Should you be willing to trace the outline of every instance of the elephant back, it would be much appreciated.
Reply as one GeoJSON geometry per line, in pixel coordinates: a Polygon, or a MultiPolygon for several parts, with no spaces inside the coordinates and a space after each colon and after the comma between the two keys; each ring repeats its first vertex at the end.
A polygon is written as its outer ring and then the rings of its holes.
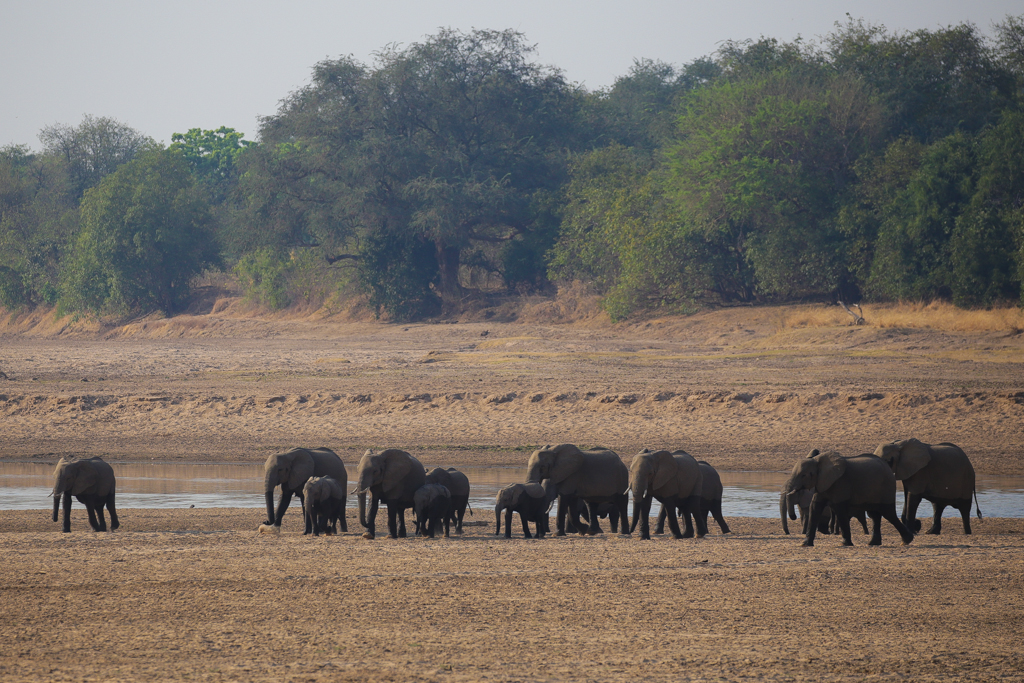
{"type": "Polygon", "coordinates": [[[347,486],[347,473],[344,464],[338,455],[330,449],[324,448],[308,449],[309,454],[312,458],[314,467],[314,476],[320,477],[329,476],[343,487],[347,486]]]}
{"type": "Polygon", "coordinates": [[[450,501],[451,495],[449,491],[445,486],[438,484],[424,484],[415,491],[413,498],[414,508],[418,513],[424,511],[429,506],[445,500],[450,501]]]}
{"type": "Polygon", "coordinates": [[[575,482],[578,495],[589,497],[610,497],[625,493],[629,486],[629,470],[617,453],[608,449],[582,451],[583,460],[575,482]]]}
{"type": "Polygon", "coordinates": [[[426,473],[425,480],[426,483],[443,485],[448,489],[453,497],[468,497],[470,492],[470,484],[467,476],[454,468],[443,469],[438,466],[426,473]]]}

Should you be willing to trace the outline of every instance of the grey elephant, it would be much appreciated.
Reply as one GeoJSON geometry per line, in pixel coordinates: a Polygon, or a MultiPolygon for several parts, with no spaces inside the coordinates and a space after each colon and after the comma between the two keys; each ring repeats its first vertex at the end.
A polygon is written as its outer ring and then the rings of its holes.
{"type": "Polygon", "coordinates": [[[387,506],[389,538],[406,537],[404,510],[414,507],[414,497],[417,490],[425,484],[425,471],[420,461],[405,451],[398,449],[387,449],[379,453],[369,450],[363,455],[357,467],[356,476],[360,523],[366,530],[362,537],[369,539],[375,538],[375,521],[379,504],[383,502],[387,506]],[[366,508],[367,493],[371,498],[369,512],[366,508]]]}
{"type": "Polygon", "coordinates": [[[337,528],[340,522],[341,531],[347,532],[347,525],[345,513],[347,499],[346,486],[330,476],[312,477],[304,484],[302,494],[304,516],[306,521],[306,534],[311,533],[316,537],[322,532],[329,535],[337,533],[337,528]]]}
{"type": "MultiPolygon", "coordinates": [[[[880,444],[874,453],[891,466],[897,480],[902,481],[905,497],[902,520],[914,533],[920,529],[920,523],[917,519],[917,509],[922,499],[933,503],[934,513],[932,527],[925,533],[938,535],[941,531],[941,516],[947,505],[960,511],[965,534],[971,534],[970,516],[972,495],[977,506],[975,471],[968,457],[961,448],[951,443],[927,444],[912,438],[907,440],[880,444]]],[[[983,517],[978,505],[977,513],[979,520],[983,517]]]]}
{"type": "MultiPolygon", "coordinates": [[[[723,534],[732,533],[721,512],[721,507],[724,488],[722,484],[720,476],[715,468],[705,461],[697,461],[701,471],[703,483],[702,484],[700,506],[701,514],[705,519],[705,525],[709,514],[714,518],[723,534]]],[[[663,505],[658,516],[655,534],[662,534],[667,516],[667,509],[663,505]]],[[[686,527],[691,529],[691,523],[689,519],[689,510],[687,506],[677,507],[677,512],[683,514],[686,521],[686,527]]]]}
{"type": "MultiPolygon", "coordinates": [[[[273,526],[279,529],[293,494],[298,496],[301,504],[303,495],[302,491],[307,480],[312,477],[329,476],[333,478],[345,489],[347,485],[347,473],[343,462],[332,450],[322,447],[313,449],[295,448],[286,452],[272,455],[265,461],[265,498],[267,513],[267,520],[264,524],[273,526]],[[281,487],[281,496],[276,515],[274,511],[274,488],[281,487]]],[[[304,533],[311,533],[311,528],[307,521],[304,533]]]]}
{"type": "Polygon", "coordinates": [[[549,478],[540,483],[514,483],[500,489],[496,495],[495,516],[496,521],[495,536],[501,533],[501,513],[505,511],[505,538],[511,538],[511,520],[514,512],[519,514],[525,538],[531,538],[529,523],[535,523],[536,538],[543,538],[545,534],[550,532],[549,511],[552,504],[558,496],[558,488],[549,478]]]}
{"type": "Polygon", "coordinates": [[[702,538],[707,534],[706,517],[700,514],[700,499],[703,482],[703,477],[697,461],[685,451],[679,450],[672,452],[666,450],[652,451],[645,449],[633,458],[629,468],[630,486],[634,502],[634,515],[630,530],[634,530],[640,522],[641,539],[650,540],[649,518],[651,506],[654,498],[658,499],[667,514],[670,530],[676,539],[694,537],[694,530],[690,522],[690,514],[695,521],[698,538],[702,538]],[[689,512],[686,531],[681,533],[675,510],[682,506],[689,512]]]}
{"type": "Polygon", "coordinates": [[[470,489],[470,483],[468,477],[457,469],[450,467],[446,469],[436,467],[426,473],[426,482],[444,486],[450,492],[452,509],[451,523],[455,525],[455,533],[463,534],[463,520],[469,503],[470,489]]]}
{"type": "Polygon", "coordinates": [[[53,498],[53,521],[57,523],[60,504],[63,499],[63,532],[70,532],[70,508],[72,495],[87,508],[90,525],[94,531],[107,531],[103,510],[105,505],[109,512],[111,520],[110,531],[120,528],[115,506],[116,480],[112,467],[98,456],[86,459],[60,459],[54,472],[54,484],[51,494],[53,498]]]}
{"type": "MultiPolygon", "coordinates": [[[[810,517],[810,508],[814,493],[808,490],[791,492],[782,491],[780,505],[787,505],[789,519],[794,520],[798,519],[797,510],[802,524],[802,533],[806,534],[808,524],[810,517]]],[[[818,527],[818,533],[827,534],[835,534],[840,533],[840,529],[837,516],[833,515],[831,507],[825,507],[819,520],[818,527]]],[[[862,511],[853,512],[852,518],[856,518],[860,523],[864,534],[869,534],[866,518],[866,513],[862,511]]],[[[786,519],[786,512],[782,512],[782,523],[784,532],[788,535],[790,533],[786,519]]],[[[811,455],[817,455],[820,451],[815,449],[811,455]]]]}
{"type": "MultiPolygon", "coordinates": [[[[602,533],[598,522],[597,506],[602,503],[613,503],[619,510],[620,520],[627,519],[629,471],[616,453],[608,449],[598,448],[585,451],[570,443],[554,446],[546,446],[533,452],[529,458],[527,482],[541,483],[545,479],[550,479],[557,488],[558,496],[556,535],[565,536],[566,516],[572,515],[574,527],[581,530],[581,535],[602,533]],[[590,525],[585,528],[576,511],[576,502],[581,499],[586,502],[590,511],[590,525]]],[[[620,533],[629,534],[624,523],[620,527],[620,533]]]]}
{"type": "Polygon", "coordinates": [[[426,483],[414,492],[413,508],[416,519],[416,526],[418,534],[433,539],[443,525],[445,538],[449,538],[452,508],[452,496],[448,489],[441,484],[426,483]]]}
{"type": "MultiPolygon", "coordinates": [[[[608,519],[611,529],[613,533],[618,531],[620,522],[618,506],[612,502],[600,503],[596,505],[596,512],[599,519],[608,519]]],[[[585,524],[588,527],[591,521],[588,504],[581,500],[577,500],[577,509],[585,524]]],[[[576,528],[570,528],[572,523],[571,518],[567,521],[567,532],[576,532],[576,528]]],[[[624,525],[628,524],[628,519],[624,519],[620,521],[624,525]]]]}
{"type": "Polygon", "coordinates": [[[814,491],[806,534],[803,546],[813,546],[819,521],[825,507],[830,506],[837,517],[843,539],[843,545],[852,545],[850,522],[852,513],[862,510],[872,517],[873,529],[869,545],[881,545],[881,521],[883,517],[897,529],[905,546],[913,541],[913,535],[899,519],[895,509],[896,480],[890,467],[880,458],[870,453],[846,458],[832,451],[806,457],[796,464],[784,488],[784,493],[806,490],[814,491]]]}

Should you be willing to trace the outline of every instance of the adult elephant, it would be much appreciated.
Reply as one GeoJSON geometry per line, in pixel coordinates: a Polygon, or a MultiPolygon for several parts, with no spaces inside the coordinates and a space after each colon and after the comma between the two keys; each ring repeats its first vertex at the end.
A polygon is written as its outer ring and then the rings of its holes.
{"type": "Polygon", "coordinates": [[[703,479],[698,462],[685,451],[679,450],[672,452],[661,450],[652,452],[646,449],[635,455],[629,469],[630,488],[634,502],[634,512],[631,531],[640,523],[641,539],[650,540],[649,516],[653,498],[657,499],[667,513],[670,530],[675,538],[690,538],[695,534],[688,515],[685,533],[681,532],[676,515],[676,508],[684,507],[696,522],[697,537],[702,538],[707,534],[706,517],[700,514],[700,501],[703,479]]]}
{"type": "Polygon", "coordinates": [[[851,514],[862,510],[872,517],[873,531],[869,545],[881,545],[881,518],[883,517],[893,525],[901,535],[904,545],[912,543],[913,535],[897,517],[895,507],[896,479],[890,467],[880,458],[872,454],[863,454],[847,458],[832,451],[810,455],[796,464],[783,490],[783,494],[805,490],[814,491],[804,545],[813,546],[820,516],[827,505],[837,517],[843,539],[843,545],[852,545],[850,526],[851,514]]]}
{"type": "MultiPolygon", "coordinates": [[[[613,503],[618,507],[621,521],[627,519],[629,472],[624,463],[614,451],[602,448],[584,451],[571,444],[563,444],[555,446],[546,446],[533,452],[529,458],[527,482],[539,483],[548,478],[557,487],[558,498],[556,535],[565,536],[565,517],[572,514],[574,527],[581,530],[581,535],[602,533],[598,524],[597,506],[601,503],[613,503]],[[576,502],[581,499],[586,502],[590,511],[590,525],[585,528],[576,511],[576,502]]],[[[623,523],[620,527],[620,534],[629,534],[623,523]]]]}
{"type": "Polygon", "coordinates": [[[90,525],[94,531],[107,531],[103,510],[104,505],[108,509],[111,518],[110,531],[120,528],[115,506],[116,479],[112,467],[98,456],[86,459],[60,459],[54,472],[53,501],[53,521],[57,523],[60,505],[63,498],[63,532],[70,533],[70,508],[72,495],[87,508],[90,525]]]}
{"type": "Polygon", "coordinates": [[[495,517],[496,521],[495,536],[501,533],[501,514],[505,511],[505,538],[511,538],[511,520],[514,512],[519,514],[523,529],[524,537],[528,539],[532,537],[528,526],[531,522],[535,524],[537,539],[542,538],[550,531],[549,520],[549,509],[558,495],[557,487],[549,478],[540,483],[516,483],[505,486],[496,494],[495,517]]]}
{"type": "MultiPolygon", "coordinates": [[[[697,461],[701,471],[703,483],[701,489],[700,509],[706,525],[709,514],[714,518],[723,534],[732,533],[721,512],[721,507],[724,488],[720,476],[715,468],[705,461],[697,461]]],[[[662,534],[667,516],[667,508],[662,505],[654,534],[662,534]]],[[[687,529],[691,528],[688,510],[686,506],[677,507],[677,512],[684,514],[687,529]]]]}
{"type": "MultiPolygon", "coordinates": [[[[972,499],[977,503],[974,469],[968,457],[961,448],[951,443],[927,444],[913,438],[879,445],[875,453],[891,467],[897,480],[902,481],[905,497],[902,520],[914,533],[920,529],[920,523],[917,519],[917,509],[923,499],[932,502],[934,510],[933,525],[926,533],[938,535],[941,531],[941,514],[947,506],[957,509],[961,515],[965,534],[971,534],[970,515],[972,499]]],[[[977,510],[978,519],[983,518],[979,506],[977,510]]]]}
{"type": "Polygon", "coordinates": [[[346,487],[331,476],[309,478],[303,487],[303,509],[307,530],[305,534],[310,533],[310,527],[314,536],[318,536],[322,532],[329,535],[336,533],[339,520],[341,531],[347,532],[347,524],[345,516],[345,511],[347,498],[346,487]]]}
{"type": "Polygon", "coordinates": [[[389,538],[406,537],[404,510],[414,507],[414,497],[417,490],[425,484],[425,471],[420,461],[405,451],[398,449],[387,449],[379,453],[367,450],[358,463],[356,475],[360,524],[366,529],[362,537],[369,539],[375,538],[375,523],[378,506],[382,502],[387,506],[389,538]],[[371,496],[370,511],[366,511],[366,494],[371,496]]]}
{"type": "Polygon", "coordinates": [[[450,467],[446,469],[436,467],[426,473],[426,483],[442,485],[448,490],[451,496],[451,523],[455,525],[455,534],[463,534],[463,520],[468,504],[470,493],[470,483],[468,477],[457,469],[450,467]]]}
{"type": "MultiPolygon", "coordinates": [[[[330,476],[340,484],[344,491],[347,487],[347,473],[343,462],[332,450],[322,447],[313,449],[295,448],[287,452],[272,455],[265,461],[265,498],[268,520],[263,524],[279,529],[293,494],[298,496],[301,504],[303,498],[303,488],[307,480],[312,477],[330,476]],[[281,496],[276,515],[273,504],[274,491],[279,485],[281,489],[281,496]]],[[[310,533],[312,529],[307,519],[304,533],[310,533]]]]}

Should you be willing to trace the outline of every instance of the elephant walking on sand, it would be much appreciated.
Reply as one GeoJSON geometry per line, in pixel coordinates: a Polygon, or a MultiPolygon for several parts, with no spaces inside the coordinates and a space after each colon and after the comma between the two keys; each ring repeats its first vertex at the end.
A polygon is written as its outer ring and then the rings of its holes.
{"type": "MultiPolygon", "coordinates": [[[[701,488],[700,511],[707,525],[707,518],[709,514],[714,518],[723,534],[732,533],[722,514],[721,508],[724,488],[722,484],[720,476],[715,468],[705,461],[697,461],[701,471],[703,484],[701,488]]],[[[667,509],[663,505],[658,516],[655,534],[662,534],[667,516],[667,509]]],[[[692,530],[689,508],[685,505],[677,508],[677,512],[684,515],[687,530],[692,530]]]]}
{"type": "Polygon", "coordinates": [[[898,518],[895,507],[896,479],[888,465],[880,458],[869,453],[846,458],[833,451],[817,454],[813,454],[797,463],[785,485],[780,505],[783,518],[786,513],[785,494],[809,489],[814,492],[804,546],[813,546],[819,521],[825,507],[830,506],[838,519],[844,546],[852,545],[850,518],[853,513],[863,510],[873,519],[873,531],[869,545],[881,545],[881,518],[883,517],[898,530],[905,546],[913,541],[913,535],[898,518]]]}
{"type": "Polygon", "coordinates": [[[339,520],[341,531],[347,532],[347,523],[345,517],[345,510],[347,497],[345,486],[330,476],[309,478],[303,488],[303,510],[306,523],[305,535],[311,532],[315,536],[319,536],[320,532],[330,535],[336,534],[339,520]]]}
{"type": "Polygon", "coordinates": [[[516,483],[503,487],[496,495],[495,517],[496,521],[495,536],[501,533],[501,513],[505,511],[505,538],[511,538],[511,520],[514,512],[519,514],[525,539],[531,538],[529,523],[535,523],[536,538],[543,538],[545,534],[550,532],[549,511],[552,504],[558,495],[557,486],[548,478],[541,483],[516,483]]]}
{"type": "MultiPolygon", "coordinates": [[[[529,458],[527,482],[540,483],[545,479],[550,479],[557,489],[558,497],[556,535],[565,536],[566,516],[572,515],[572,524],[584,535],[600,533],[597,508],[600,503],[613,503],[618,507],[620,520],[627,519],[629,471],[616,453],[608,449],[600,448],[584,451],[571,444],[562,444],[557,446],[546,446],[533,452],[529,458]],[[585,527],[576,511],[576,503],[581,499],[588,504],[590,512],[589,526],[585,527]]],[[[629,534],[623,523],[620,527],[620,534],[629,534]]]]}
{"type": "Polygon", "coordinates": [[[415,491],[413,508],[416,519],[416,526],[418,534],[425,537],[434,538],[443,525],[445,538],[450,538],[450,529],[452,506],[452,497],[449,491],[444,485],[428,483],[415,491]]]}
{"type": "Polygon", "coordinates": [[[455,534],[463,534],[463,520],[468,504],[470,493],[470,483],[468,477],[457,469],[450,467],[446,469],[436,467],[426,473],[426,482],[444,486],[451,494],[451,523],[455,525],[455,534]]]}
{"type": "MultiPolygon", "coordinates": [[[[267,521],[263,523],[279,530],[284,515],[289,505],[292,495],[298,495],[301,504],[303,497],[303,488],[307,480],[312,477],[330,476],[339,483],[344,491],[347,487],[347,472],[341,459],[331,450],[323,447],[314,449],[296,448],[286,452],[272,455],[265,461],[265,498],[267,513],[267,521]],[[273,506],[274,488],[281,487],[281,497],[276,513],[273,506]]],[[[313,530],[307,518],[304,533],[308,534],[313,530]]]]}
{"type": "Polygon", "coordinates": [[[116,479],[112,467],[97,456],[86,459],[60,459],[54,472],[53,501],[53,521],[57,523],[60,504],[63,499],[63,532],[70,533],[70,508],[72,495],[87,508],[90,525],[94,531],[107,531],[103,510],[105,505],[111,516],[110,531],[120,528],[115,506],[116,479]]]}
{"type": "MultiPolygon", "coordinates": [[[[933,503],[934,513],[932,527],[925,533],[938,535],[941,531],[941,516],[947,505],[960,511],[965,534],[971,534],[970,513],[973,493],[975,505],[977,501],[974,469],[968,457],[960,447],[950,443],[931,445],[912,439],[878,445],[875,453],[891,467],[897,480],[902,481],[905,497],[902,520],[914,533],[920,529],[920,523],[917,519],[917,510],[921,500],[928,500],[933,503]]],[[[978,518],[982,519],[980,505],[977,509],[978,518]]]]}
{"type": "Polygon", "coordinates": [[[367,539],[375,539],[375,522],[379,504],[383,502],[387,506],[389,538],[406,537],[404,510],[414,507],[415,492],[426,483],[424,468],[420,461],[405,451],[398,449],[387,449],[379,453],[367,450],[357,466],[355,492],[358,496],[359,514],[360,523],[366,530],[362,536],[367,539]],[[366,504],[367,493],[370,497],[370,508],[367,513],[366,504]]]}
{"type": "Polygon", "coordinates": [[[685,451],[679,450],[672,452],[661,450],[652,452],[646,449],[634,457],[629,469],[631,490],[634,502],[634,514],[630,530],[635,530],[639,521],[641,530],[641,539],[650,540],[649,518],[651,506],[654,498],[658,499],[667,515],[670,529],[675,539],[694,537],[694,531],[687,515],[687,526],[685,534],[680,530],[676,514],[677,507],[685,507],[695,521],[698,538],[702,538],[707,534],[706,516],[700,514],[700,499],[703,481],[703,476],[696,460],[685,451]]]}

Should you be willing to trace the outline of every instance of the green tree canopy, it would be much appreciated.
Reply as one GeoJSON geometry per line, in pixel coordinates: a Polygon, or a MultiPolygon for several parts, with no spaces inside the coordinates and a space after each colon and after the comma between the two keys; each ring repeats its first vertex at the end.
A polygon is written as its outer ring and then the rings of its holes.
{"type": "MultiPolygon", "coordinates": [[[[461,298],[460,265],[469,250],[494,254],[494,268],[499,270],[505,245],[533,245],[542,252],[553,242],[555,223],[545,198],[557,191],[564,177],[566,149],[578,144],[574,118],[580,99],[558,71],[529,62],[533,49],[514,31],[474,31],[468,34],[447,30],[402,50],[391,45],[380,52],[372,69],[347,58],[322,62],[314,69],[312,83],[287,99],[278,114],[263,121],[261,152],[248,168],[243,182],[262,191],[249,212],[272,231],[339,252],[384,244],[433,244],[438,275],[431,285],[447,304],[461,298]]],[[[411,248],[395,249],[396,260],[419,251],[411,248]]],[[[409,263],[409,272],[420,272],[409,263]]]]}
{"type": "Polygon", "coordinates": [[[64,309],[121,315],[159,309],[169,313],[178,309],[185,300],[193,277],[218,261],[210,227],[211,218],[207,196],[197,185],[188,165],[179,153],[157,149],[143,154],[103,179],[97,187],[86,192],[81,205],[81,230],[64,267],[59,300],[64,309]]]}

